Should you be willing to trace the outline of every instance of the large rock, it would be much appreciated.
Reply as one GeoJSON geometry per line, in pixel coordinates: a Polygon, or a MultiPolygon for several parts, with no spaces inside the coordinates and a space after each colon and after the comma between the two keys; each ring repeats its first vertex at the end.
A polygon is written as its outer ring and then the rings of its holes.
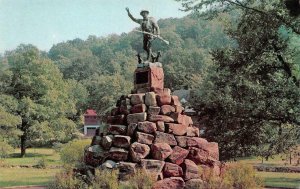
{"type": "Polygon", "coordinates": [[[155,143],[166,143],[172,146],[176,146],[177,144],[177,142],[174,136],[174,135],[169,134],[157,131],[156,134],[155,143]]]}
{"type": "Polygon", "coordinates": [[[145,94],[145,104],[148,106],[157,106],[156,98],[156,94],[153,92],[149,92],[145,94]]]}
{"type": "Polygon", "coordinates": [[[178,165],[182,164],[187,156],[188,156],[189,152],[189,151],[185,149],[178,146],[175,146],[173,149],[173,151],[171,155],[169,157],[170,162],[174,163],[178,165]]]}
{"type": "Polygon", "coordinates": [[[119,162],[116,167],[118,170],[119,175],[119,179],[123,181],[126,180],[127,180],[136,173],[137,164],[136,163],[124,162],[119,162]]]}
{"type": "Polygon", "coordinates": [[[154,159],[160,160],[164,160],[169,156],[172,154],[172,149],[169,144],[165,143],[154,143],[156,144],[152,144],[151,149],[151,154],[154,159]]]}
{"type": "Polygon", "coordinates": [[[183,171],[181,167],[177,165],[172,163],[166,162],[163,170],[163,174],[164,178],[173,177],[182,177],[183,175],[183,171]]]}
{"type": "Polygon", "coordinates": [[[143,160],[148,154],[149,156],[150,151],[150,147],[148,145],[139,143],[138,142],[134,142],[130,147],[130,154],[133,162],[140,162],[142,158],[143,160]]]}
{"type": "Polygon", "coordinates": [[[184,180],[180,177],[169,177],[171,178],[167,178],[159,181],[155,183],[153,187],[151,188],[154,189],[184,189],[185,185],[185,184],[184,180]]]}
{"type": "Polygon", "coordinates": [[[160,111],[160,107],[150,106],[149,105],[147,112],[149,116],[159,115],[160,111]]]}
{"type": "Polygon", "coordinates": [[[95,135],[92,139],[91,145],[100,145],[101,143],[102,137],[97,135],[95,135]]]}
{"type": "Polygon", "coordinates": [[[164,94],[161,94],[157,95],[157,102],[159,106],[168,105],[172,104],[171,103],[171,96],[169,95],[164,94]]]}
{"type": "Polygon", "coordinates": [[[111,116],[115,116],[119,114],[120,113],[119,108],[120,107],[116,107],[112,109],[111,112],[111,116]]]}
{"type": "Polygon", "coordinates": [[[124,125],[110,125],[108,128],[108,133],[116,135],[125,135],[127,130],[127,127],[124,125]]]}
{"type": "Polygon", "coordinates": [[[152,145],[151,144],[153,143],[154,137],[153,135],[148,134],[140,132],[136,132],[136,138],[137,142],[144,144],[152,145]]]}
{"type": "Polygon", "coordinates": [[[147,112],[146,111],[147,108],[145,104],[136,104],[138,105],[134,105],[131,109],[131,112],[132,114],[137,113],[147,112]]]}
{"type": "Polygon", "coordinates": [[[187,140],[191,137],[181,136],[175,136],[177,143],[178,141],[178,146],[185,148],[187,147],[187,140]]]}
{"type": "Polygon", "coordinates": [[[171,104],[177,106],[181,106],[181,104],[179,100],[178,96],[174,96],[174,94],[171,98],[171,104]]]}
{"type": "Polygon", "coordinates": [[[185,115],[183,115],[177,112],[174,112],[170,114],[170,117],[175,121],[173,122],[180,123],[184,123],[184,119],[185,115]]]}
{"type": "Polygon", "coordinates": [[[144,94],[140,93],[141,94],[132,94],[130,100],[132,105],[143,104],[144,104],[144,94]]]}
{"type": "Polygon", "coordinates": [[[119,109],[120,114],[125,114],[125,115],[129,114],[132,107],[131,105],[121,105],[119,109]]]}
{"type": "Polygon", "coordinates": [[[199,128],[195,127],[188,127],[187,130],[187,136],[194,137],[199,137],[200,135],[200,133],[199,128]]]}
{"type": "Polygon", "coordinates": [[[117,163],[111,160],[106,160],[100,167],[100,168],[105,169],[111,169],[115,168],[116,164],[117,163]]]}
{"type": "Polygon", "coordinates": [[[87,151],[93,154],[93,157],[98,158],[104,157],[103,156],[104,152],[103,148],[99,145],[94,145],[89,147],[88,147],[87,151]]]}
{"type": "Polygon", "coordinates": [[[128,114],[127,117],[127,122],[128,124],[141,122],[146,121],[147,117],[147,114],[144,112],[142,113],[128,114]]]}
{"type": "Polygon", "coordinates": [[[195,147],[191,147],[189,148],[189,152],[188,159],[189,159],[193,161],[197,164],[203,164],[207,163],[208,157],[208,152],[202,149],[200,149],[195,147]]]}
{"type": "Polygon", "coordinates": [[[200,179],[191,179],[186,182],[185,183],[185,189],[197,189],[204,188],[205,184],[204,186],[204,181],[200,179]]]}
{"type": "Polygon", "coordinates": [[[125,148],[129,148],[131,143],[130,144],[131,138],[130,136],[116,135],[115,134],[113,141],[113,145],[116,147],[125,148]]]}
{"type": "Polygon", "coordinates": [[[175,112],[175,108],[173,106],[169,105],[165,105],[161,106],[161,113],[164,115],[170,115],[170,113],[175,112]]]}
{"type": "Polygon", "coordinates": [[[102,136],[101,145],[102,147],[107,150],[110,149],[110,148],[112,145],[113,140],[114,136],[112,135],[107,135],[103,137],[102,136]]]}
{"type": "Polygon", "coordinates": [[[186,159],[181,166],[182,166],[183,171],[184,175],[184,180],[197,179],[200,177],[199,173],[199,169],[198,167],[193,161],[186,159]]]}
{"type": "Polygon", "coordinates": [[[129,136],[133,136],[135,132],[137,129],[137,123],[132,123],[128,125],[127,130],[127,135],[129,136]]]}
{"type": "Polygon", "coordinates": [[[175,109],[175,113],[176,112],[181,114],[184,110],[185,109],[181,106],[174,105],[175,109]]]}
{"type": "Polygon", "coordinates": [[[191,137],[187,139],[187,146],[190,147],[195,147],[200,148],[206,150],[208,149],[209,145],[206,139],[197,137],[191,137]]]}
{"type": "Polygon", "coordinates": [[[157,130],[161,132],[165,132],[165,123],[161,121],[159,121],[156,123],[157,129],[157,130]]]}
{"type": "Polygon", "coordinates": [[[169,133],[171,133],[172,134],[181,136],[186,134],[187,132],[187,130],[188,126],[183,124],[176,124],[170,123],[165,125],[167,125],[168,134],[169,133]]]}
{"type": "Polygon", "coordinates": [[[114,125],[123,125],[125,122],[125,115],[117,115],[115,116],[108,116],[107,123],[114,125]]]}
{"type": "Polygon", "coordinates": [[[142,159],[141,162],[141,167],[150,173],[152,173],[157,174],[157,175],[161,173],[165,164],[165,162],[164,161],[149,159],[142,159]]]}
{"type": "Polygon", "coordinates": [[[165,115],[149,115],[149,116],[148,120],[152,122],[157,122],[159,121],[171,123],[175,121],[170,117],[165,115]]]}
{"type": "Polygon", "coordinates": [[[122,148],[118,148],[112,147],[109,151],[109,158],[116,161],[126,161],[128,158],[128,151],[122,148]]]}
{"type": "Polygon", "coordinates": [[[143,122],[139,122],[138,125],[138,130],[142,132],[150,134],[154,134],[156,132],[157,128],[155,123],[147,121],[143,122]]]}

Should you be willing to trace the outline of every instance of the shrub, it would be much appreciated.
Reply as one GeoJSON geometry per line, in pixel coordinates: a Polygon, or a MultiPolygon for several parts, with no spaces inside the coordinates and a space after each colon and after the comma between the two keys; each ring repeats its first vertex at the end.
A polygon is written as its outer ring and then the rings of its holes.
{"type": "Polygon", "coordinates": [[[11,152],[12,153],[14,151],[13,147],[9,145],[9,144],[4,141],[0,141],[0,158],[7,158],[11,152]]]}
{"type": "Polygon", "coordinates": [[[47,167],[46,158],[44,156],[40,159],[39,159],[35,167],[38,168],[44,169],[47,167]]]}
{"type": "Polygon", "coordinates": [[[97,169],[95,173],[95,176],[92,182],[92,186],[90,186],[94,189],[117,189],[119,188],[118,175],[118,171],[114,170],[99,170],[97,169]]]}
{"type": "Polygon", "coordinates": [[[75,177],[73,171],[70,169],[61,172],[57,174],[56,175],[53,182],[51,182],[48,186],[49,189],[86,189],[88,188],[86,183],[82,181],[82,180],[75,177]]]}
{"type": "Polygon", "coordinates": [[[151,189],[156,179],[155,175],[149,173],[142,169],[138,169],[136,173],[130,178],[129,183],[132,188],[133,189],[151,189]]]}
{"type": "Polygon", "coordinates": [[[61,148],[60,152],[60,156],[63,163],[65,167],[71,167],[78,166],[83,162],[84,150],[85,147],[90,144],[91,141],[89,140],[75,140],[66,144],[61,148]]]}
{"type": "Polygon", "coordinates": [[[257,189],[262,188],[262,183],[261,179],[255,176],[255,171],[251,165],[249,165],[238,163],[231,163],[226,165],[226,167],[224,171],[221,175],[222,176],[216,176],[213,171],[213,170],[208,171],[207,169],[205,173],[206,174],[202,174],[203,179],[206,183],[204,185],[197,188],[198,189],[252,189],[257,189]]]}

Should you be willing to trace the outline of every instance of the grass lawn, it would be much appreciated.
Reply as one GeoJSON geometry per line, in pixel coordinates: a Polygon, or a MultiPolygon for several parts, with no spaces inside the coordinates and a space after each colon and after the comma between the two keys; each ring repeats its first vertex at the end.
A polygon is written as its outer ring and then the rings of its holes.
{"type": "Polygon", "coordinates": [[[274,187],[281,187],[297,189],[300,188],[300,174],[298,173],[287,173],[269,172],[257,172],[257,175],[262,178],[264,179],[265,186],[274,187]]]}
{"type": "Polygon", "coordinates": [[[52,180],[54,176],[61,169],[45,169],[25,168],[6,168],[0,167],[0,187],[18,186],[29,185],[46,185],[52,180]]]}
{"type": "Polygon", "coordinates": [[[26,150],[26,154],[25,157],[21,158],[19,157],[20,153],[20,151],[19,149],[15,149],[15,152],[11,154],[10,153],[10,157],[5,159],[4,162],[7,165],[36,165],[40,159],[45,158],[46,165],[57,165],[61,165],[60,157],[59,154],[52,149],[50,148],[30,148],[26,150]]]}

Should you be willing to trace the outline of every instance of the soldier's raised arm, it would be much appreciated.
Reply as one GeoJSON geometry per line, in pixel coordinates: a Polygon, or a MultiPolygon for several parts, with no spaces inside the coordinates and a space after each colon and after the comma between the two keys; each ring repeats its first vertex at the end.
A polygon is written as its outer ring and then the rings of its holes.
{"type": "Polygon", "coordinates": [[[139,24],[140,24],[140,20],[133,17],[130,12],[128,6],[126,9],[127,12],[129,17],[135,22],[139,24]]]}

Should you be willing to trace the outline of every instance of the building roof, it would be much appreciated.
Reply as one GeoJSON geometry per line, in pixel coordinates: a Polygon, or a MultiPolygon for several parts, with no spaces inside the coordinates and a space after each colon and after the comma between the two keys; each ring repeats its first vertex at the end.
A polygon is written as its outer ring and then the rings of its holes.
{"type": "Polygon", "coordinates": [[[97,114],[95,110],[91,109],[87,109],[84,115],[85,116],[97,116],[97,114]]]}

